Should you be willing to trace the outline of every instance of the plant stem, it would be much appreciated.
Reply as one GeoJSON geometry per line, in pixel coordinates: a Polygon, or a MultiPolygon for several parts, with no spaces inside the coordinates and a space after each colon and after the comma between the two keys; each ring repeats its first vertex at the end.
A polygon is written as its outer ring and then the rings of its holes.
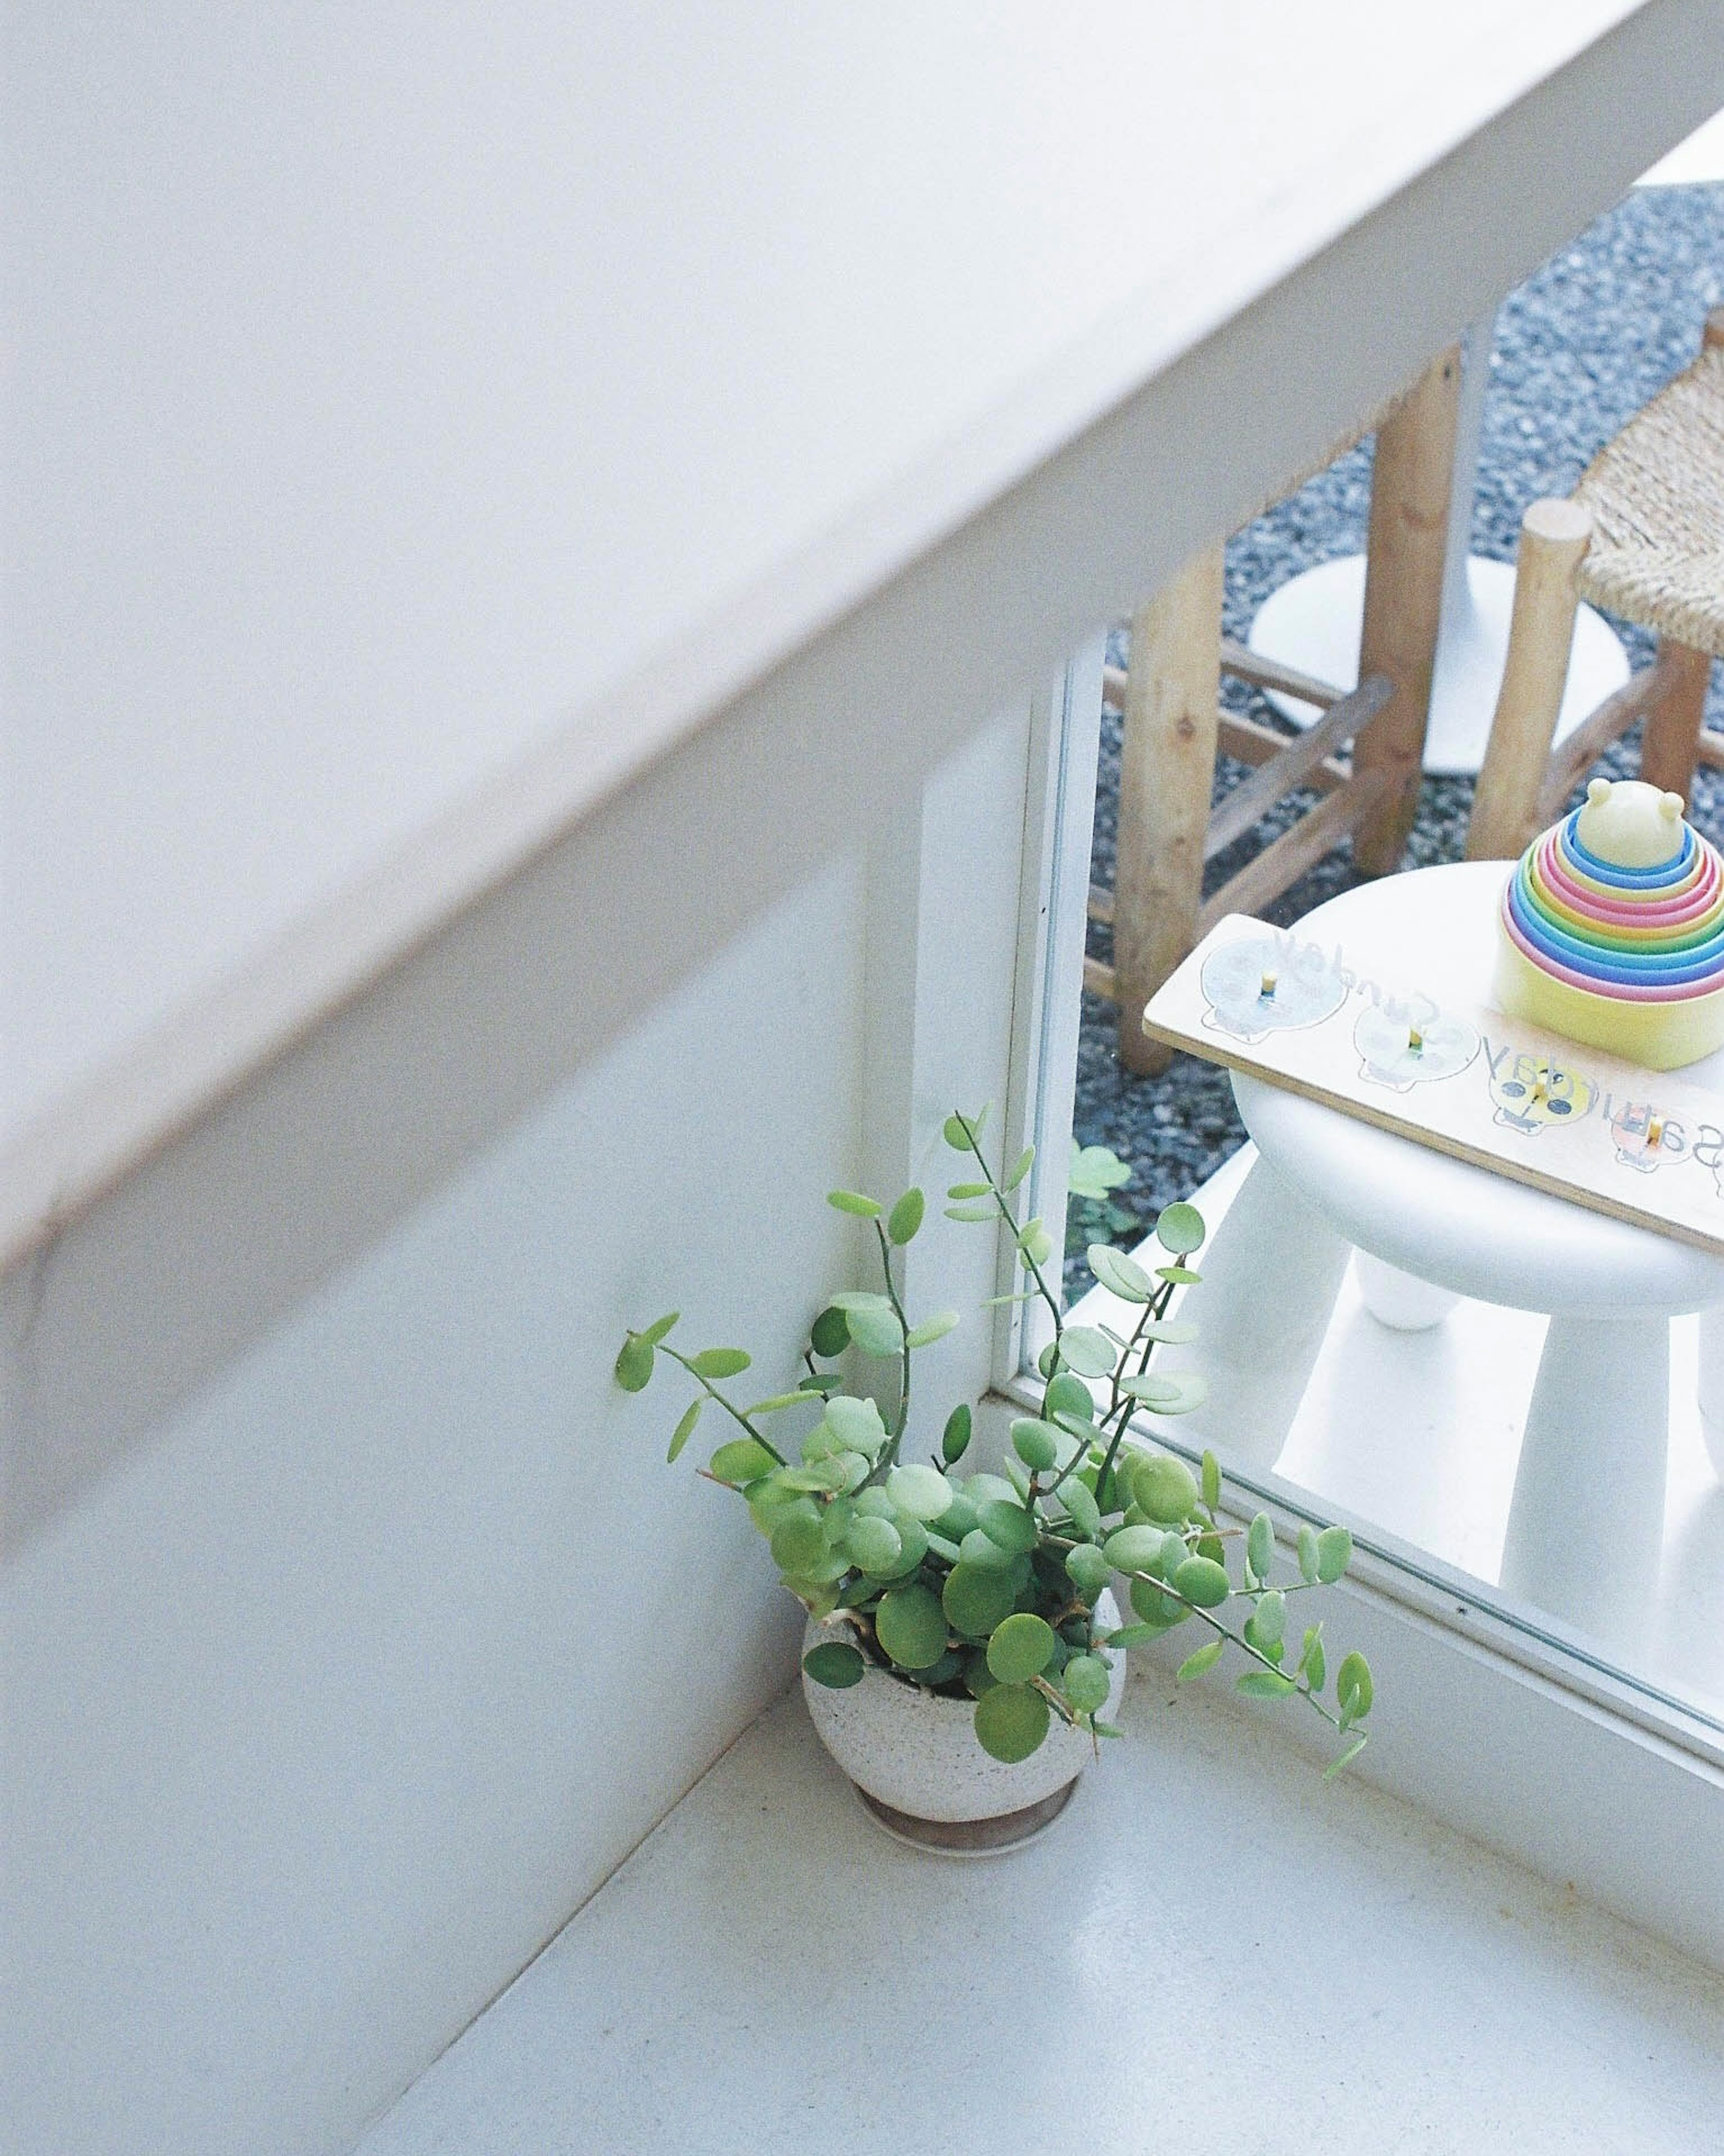
{"type": "Polygon", "coordinates": [[[911,1351],[909,1342],[909,1323],[894,1281],[890,1260],[890,1245],[881,1222],[877,1218],[874,1222],[880,1249],[886,1291],[900,1329],[902,1370],[900,1402],[885,1455],[887,1466],[895,1460],[907,1420],[911,1398],[911,1351]]]}
{"type": "Polygon", "coordinates": [[[1017,1242],[1018,1225],[1004,1194],[983,1154],[975,1130],[962,1111],[954,1111],[955,1118],[964,1132],[968,1148],[977,1162],[1003,1222],[1012,1232],[1018,1253],[1033,1276],[1036,1288],[1052,1315],[1056,1345],[1063,1329],[1064,1319],[1060,1303],[1049,1288],[1038,1262],[1017,1242]]]}
{"type": "Polygon", "coordinates": [[[1295,1695],[1301,1697],[1341,1735],[1349,1733],[1342,1729],[1338,1717],[1324,1707],[1307,1686],[1301,1685],[1265,1654],[1226,1625],[1208,1609],[1192,1601],[1167,1583],[1147,1573],[1136,1572],[1125,1576],[1145,1581],[1160,1593],[1177,1601],[1206,1624],[1223,1639],[1234,1645],[1270,1673],[1291,1683],[1295,1695]]]}
{"type": "Polygon", "coordinates": [[[690,1359],[661,1341],[656,1344],[658,1352],[664,1353],[685,1369],[718,1404],[781,1466],[788,1466],[788,1460],[743,1413],[736,1408],[695,1368],[690,1359]]]}

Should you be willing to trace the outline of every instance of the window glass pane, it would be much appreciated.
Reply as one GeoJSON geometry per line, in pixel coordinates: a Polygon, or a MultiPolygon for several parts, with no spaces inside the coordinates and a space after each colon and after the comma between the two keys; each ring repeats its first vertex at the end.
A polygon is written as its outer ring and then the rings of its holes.
{"type": "MultiPolygon", "coordinates": [[[[1226,1071],[1182,1055],[1162,1075],[1134,1075],[1117,1055],[1118,1009],[1085,990],[1073,1132],[1076,1147],[1107,1148],[1130,1173],[1111,1185],[1104,1158],[1091,1154],[1068,1208],[1066,1294],[1075,1300],[1092,1285],[1083,1251],[1094,1240],[1135,1248],[1167,1203],[1195,1195],[1215,1230],[1234,1204],[1251,1212],[1263,1340],[1258,1389],[1238,1378],[1234,1427],[1204,1414],[1164,1427],[1170,1442],[1211,1445],[1265,1487],[1280,1487],[1541,1636],[1720,1729],[1724,1717],[1724,1322],[1717,1319],[1717,1426],[1709,1443],[1701,1415],[1701,1337],[1714,1321],[1685,1313],[1668,1323],[1669,1415],[1653,1398],[1664,1367],[1665,1318],[1644,1318],[1644,1251],[1609,1244],[1594,1216],[1546,1210],[1556,1234],[1597,1244],[1623,1301],[1591,1316],[1509,1307],[1502,1268],[1480,1260],[1471,1275],[1501,1298],[1455,1304],[1398,1271],[1328,1251],[1344,1207],[1294,1207],[1275,1218],[1226,1071]],[[1319,1318],[1306,1370],[1297,1340],[1319,1318]],[[1540,1413],[1532,1410],[1542,1356],[1547,1358],[1540,1413]],[[1277,1386],[1290,1396],[1275,1430],[1277,1386]]],[[[1470,550],[1488,563],[1511,563],[1527,503],[1570,492],[1591,455],[1695,356],[1706,311],[1724,295],[1724,186],[1701,184],[1639,190],[1510,295],[1496,322],[1478,445],[1470,550]]],[[[1373,454],[1368,437],[1228,544],[1224,631],[1244,642],[1260,608],[1302,572],[1359,554],[1365,542],[1373,454]]],[[[1452,772],[1426,776],[1407,869],[1461,860],[1475,780],[1452,772]]],[[[1105,709],[1091,871],[1096,891],[1115,888],[1122,719],[1116,701],[1105,709]]],[[[1260,917],[1288,927],[1358,883],[1345,844],[1300,877],[1260,917]]],[[[1308,787],[1206,865],[1207,896],[1324,797],[1308,787]]],[[[1289,716],[1239,679],[1224,679],[1224,713],[1291,739],[1289,716]]],[[[1689,813],[1701,834],[1724,844],[1724,773],[1701,765],[1689,813]]],[[[1434,1248],[1429,1155],[1418,1150],[1402,1209],[1434,1248]]],[[[1444,637],[1491,578],[1462,566],[1444,600],[1444,637]]],[[[1091,978],[1114,959],[1106,904],[1091,896],[1091,978]]],[[[1639,770],[1638,730],[1588,769],[1625,778],[1639,770]]],[[[1654,644],[1645,629],[1616,623],[1626,668],[1649,664],[1654,644]]],[[[1218,801],[1249,775],[1224,737],[1213,789],[1218,801]]],[[[1164,1356],[1203,1369],[1223,1354],[1213,1338],[1164,1356]]],[[[1347,1121],[1340,1139],[1355,1165],[1377,1136],[1347,1121]]],[[[1495,695],[1495,676],[1471,691],[1481,737],[1495,695]]],[[[1110,639],[1110,669],[1130,664],[1124,628],[1110,639]]],[[[1724,697],[1714,680],[1707,723],[1724,732],[1724,697]]],[[[1493,1232],[1486,1217],[1467,1230],[1483,1245],[1493,1232]]]]}

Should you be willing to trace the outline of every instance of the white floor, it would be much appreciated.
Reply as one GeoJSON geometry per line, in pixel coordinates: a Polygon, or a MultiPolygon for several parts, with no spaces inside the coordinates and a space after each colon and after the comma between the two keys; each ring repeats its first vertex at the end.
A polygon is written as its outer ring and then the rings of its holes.
{"type": "MultiPolygon", "coordinates": [[[[1390,1331],[1365,1309],[1350,1269],[1313,1376],[1276,1467],[1277,1476],[1488,1586],[1496,1583],[1522,1428],[1544,1340],[1545,1318],[1465,1301],[1437,1327],[1419,1334],[1390,1331]]],[[[1724,1491],[1705,1451],[1697,1410],[1697,1321],[1687,1318],[1671,1325],[1670,1430],[1664,1555],[1643,1661],[1628,1671],[1707,1713],[1724,1718],[1724,1491]]],[[[1254,1152],[1248,1145],[1195,1198],[1213,1233],[1254,1152]]]]}
{"type": "Polygon", "coordinates": [[[1169,1700],[1167,1679],[1151,1669],[1134,1676],[1125,1743],[1111,1748],[1048,1837],[1011,1858],[970,1864],[906,1851],[871,1826],[818,1744],[794,1693],[757,1722],[497,2004],[415,2085],[364,2141],[360,2156],[782,2156],[816,2149],[947,2156],[1085,2148],[1126,2156],[1193,2144],[1281,2156],[1296,2149],[1476,2156],[1689,2156],[1718,2147],[1724,2108],[1724,1981],[1357,1781],[1324,1785],[1309,1762],[1225,1702],[1198,1691],[1169,1700]]]}

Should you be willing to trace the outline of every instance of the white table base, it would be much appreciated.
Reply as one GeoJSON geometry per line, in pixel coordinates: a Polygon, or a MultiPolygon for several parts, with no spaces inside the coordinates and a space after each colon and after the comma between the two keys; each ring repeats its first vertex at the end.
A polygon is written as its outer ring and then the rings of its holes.
{"type": "Polygon", "coordinates": [[[1244,1465],[1269,1467],[1280,1452],[1314,1368],[1351,1254],[1350,1245],[1269,1164],[1259,1158],[1252,1165],[1201,1260],[1202,1281],[1187,1290],[1179,1314],[1200,1327],[1199,1358],[1208,1394],[1188,1427],[1244,1465]]]}
{"type": "MultiPolygon", "coordinates": [[[[1436,659],[1424,764],[1430,773],[1476,774],[1481,765],[1505,663],[1514,582],[1512,566],[1474,556],[1445,608],[1436,659]]],[[[1294,577],[1271,595],[1256,615],[1247,638],[1251,650],[1347,689],[1356,686],[1366,564],[1364,556],[1351,554],[1294,577]]],[[[1555,737],[1561,740],[1629,677],[1629,663],[1616,634],[1594,609],[1583,604],[1578,612],[1568,677],[1555,737]]],[[[1321,715],[1316,706],[1268,691],[1278,711],[1299,726],[1310,727],[1321,715]]]]}
{"type": "Polygon", "coordinates": [[[1555,1317],[1551,1320],[1522,1442],[1499,1578],[1506,1591],[1624,1651],[1639,1649],[1656,1583],[1662,1548],[1669,1429],[1669,1325],[1662,1317],[1604,1321],[1592,1317],[1555,1317]]]}
{"type": "MultiPolygon", "coordinates": [[[[1669,1322],[1660,1315],[1614,1319],[1560,1314],[1551,1318],[1521,1445],[1499,1580],[1507,1592],[1626,1655],[1639,1650],[1661,1554],[1669,1421],[1669,1322]]],[[[1249,1170],[1203,1260],[1203,1281],[1188,1291],[1181,1312],[1198,1324],[1208,1396],[1189,1427],[1244,1466],[1272,1468],[1283,1448],[1325,1338],[1349,1257],[1353,1260],[1366,1306],[1397,1330],[1423,1330],[1439,1323],[1461,1298],[1351,1246],[1269,1163],[1259,1158],[1249,1170]]],[[[1724,1444],[1724,1309],[1702,1320],[1702,1401],[1710,1368],[1713,1407],[1706,1430],[1716,1464],[1724,1444]]]]}

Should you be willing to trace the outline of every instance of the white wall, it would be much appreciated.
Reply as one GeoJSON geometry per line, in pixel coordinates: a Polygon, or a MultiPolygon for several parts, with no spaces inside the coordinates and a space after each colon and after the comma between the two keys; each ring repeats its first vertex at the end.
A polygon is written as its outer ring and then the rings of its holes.
{"type": "MultiPolygon", "coordinates": [[[[582,984],[598,998],[606,940],[557,870],[431,948],[5,1283],[4,1835],[5,2080],[20,2150],[244,2156],[342,2150],[556,1929],[791,1674],[796,1624],[740,1507],[662,1454],[683,1394],[669,1383],[629,1399],[608,1382],[622,1329],[680,1303],[690,1340],[759,1350],[762,1392],[788,1377],[818,1288],[854,1276],[865,1239],[820,1201],[834,1183],[920,1172],[936,1193],[950,1175],[937,1126],[954,1099],[1006,1103],[1030,723],[1020,714],[977,734],[913,801],[778,902],[636,1021],[588,1040],[573,1021],[582,984]],[[895,1071],[890,1038],[908,1025],[924,1052],[895,1071]],[[897,1097],[863,1114],[864,1068],[897,1097]],[[472,1017],[477,981],[500,997],[485,1029],[472,1017]]],[[[942,1221],[933,1207],[921,1298],[957,1303],[992,1291],[992,1239],[942,1221]]],[[[973,1321],[927,1359],[946,1402],[987,1382],[992,1334],[973,1321]]]]}
{"type": "MultiPolygon", "coordinates": [[[[738,1507],[663,1459],[671,1389],[630,1402],[608,1381],[621,1330],[680,1299],[690,1335],[760,1344],[770,1390],[808,1316],[806,1286],[849,1262],[844,1225],[818,1197],[852,1171],[862,958],[859,861],[853,855],[817,878],[466,1165],[81,1486],[13,1554],[5,1575],[8,1933],[20,1986],[7,2007],[19,2150],[239,2152],[336,2148],[506,1979],[785,1680],[793,1625],[738,1507]]],[[[28,1368],[13,1364],[14,1440],[31,1446],[28,1368]]]]}

